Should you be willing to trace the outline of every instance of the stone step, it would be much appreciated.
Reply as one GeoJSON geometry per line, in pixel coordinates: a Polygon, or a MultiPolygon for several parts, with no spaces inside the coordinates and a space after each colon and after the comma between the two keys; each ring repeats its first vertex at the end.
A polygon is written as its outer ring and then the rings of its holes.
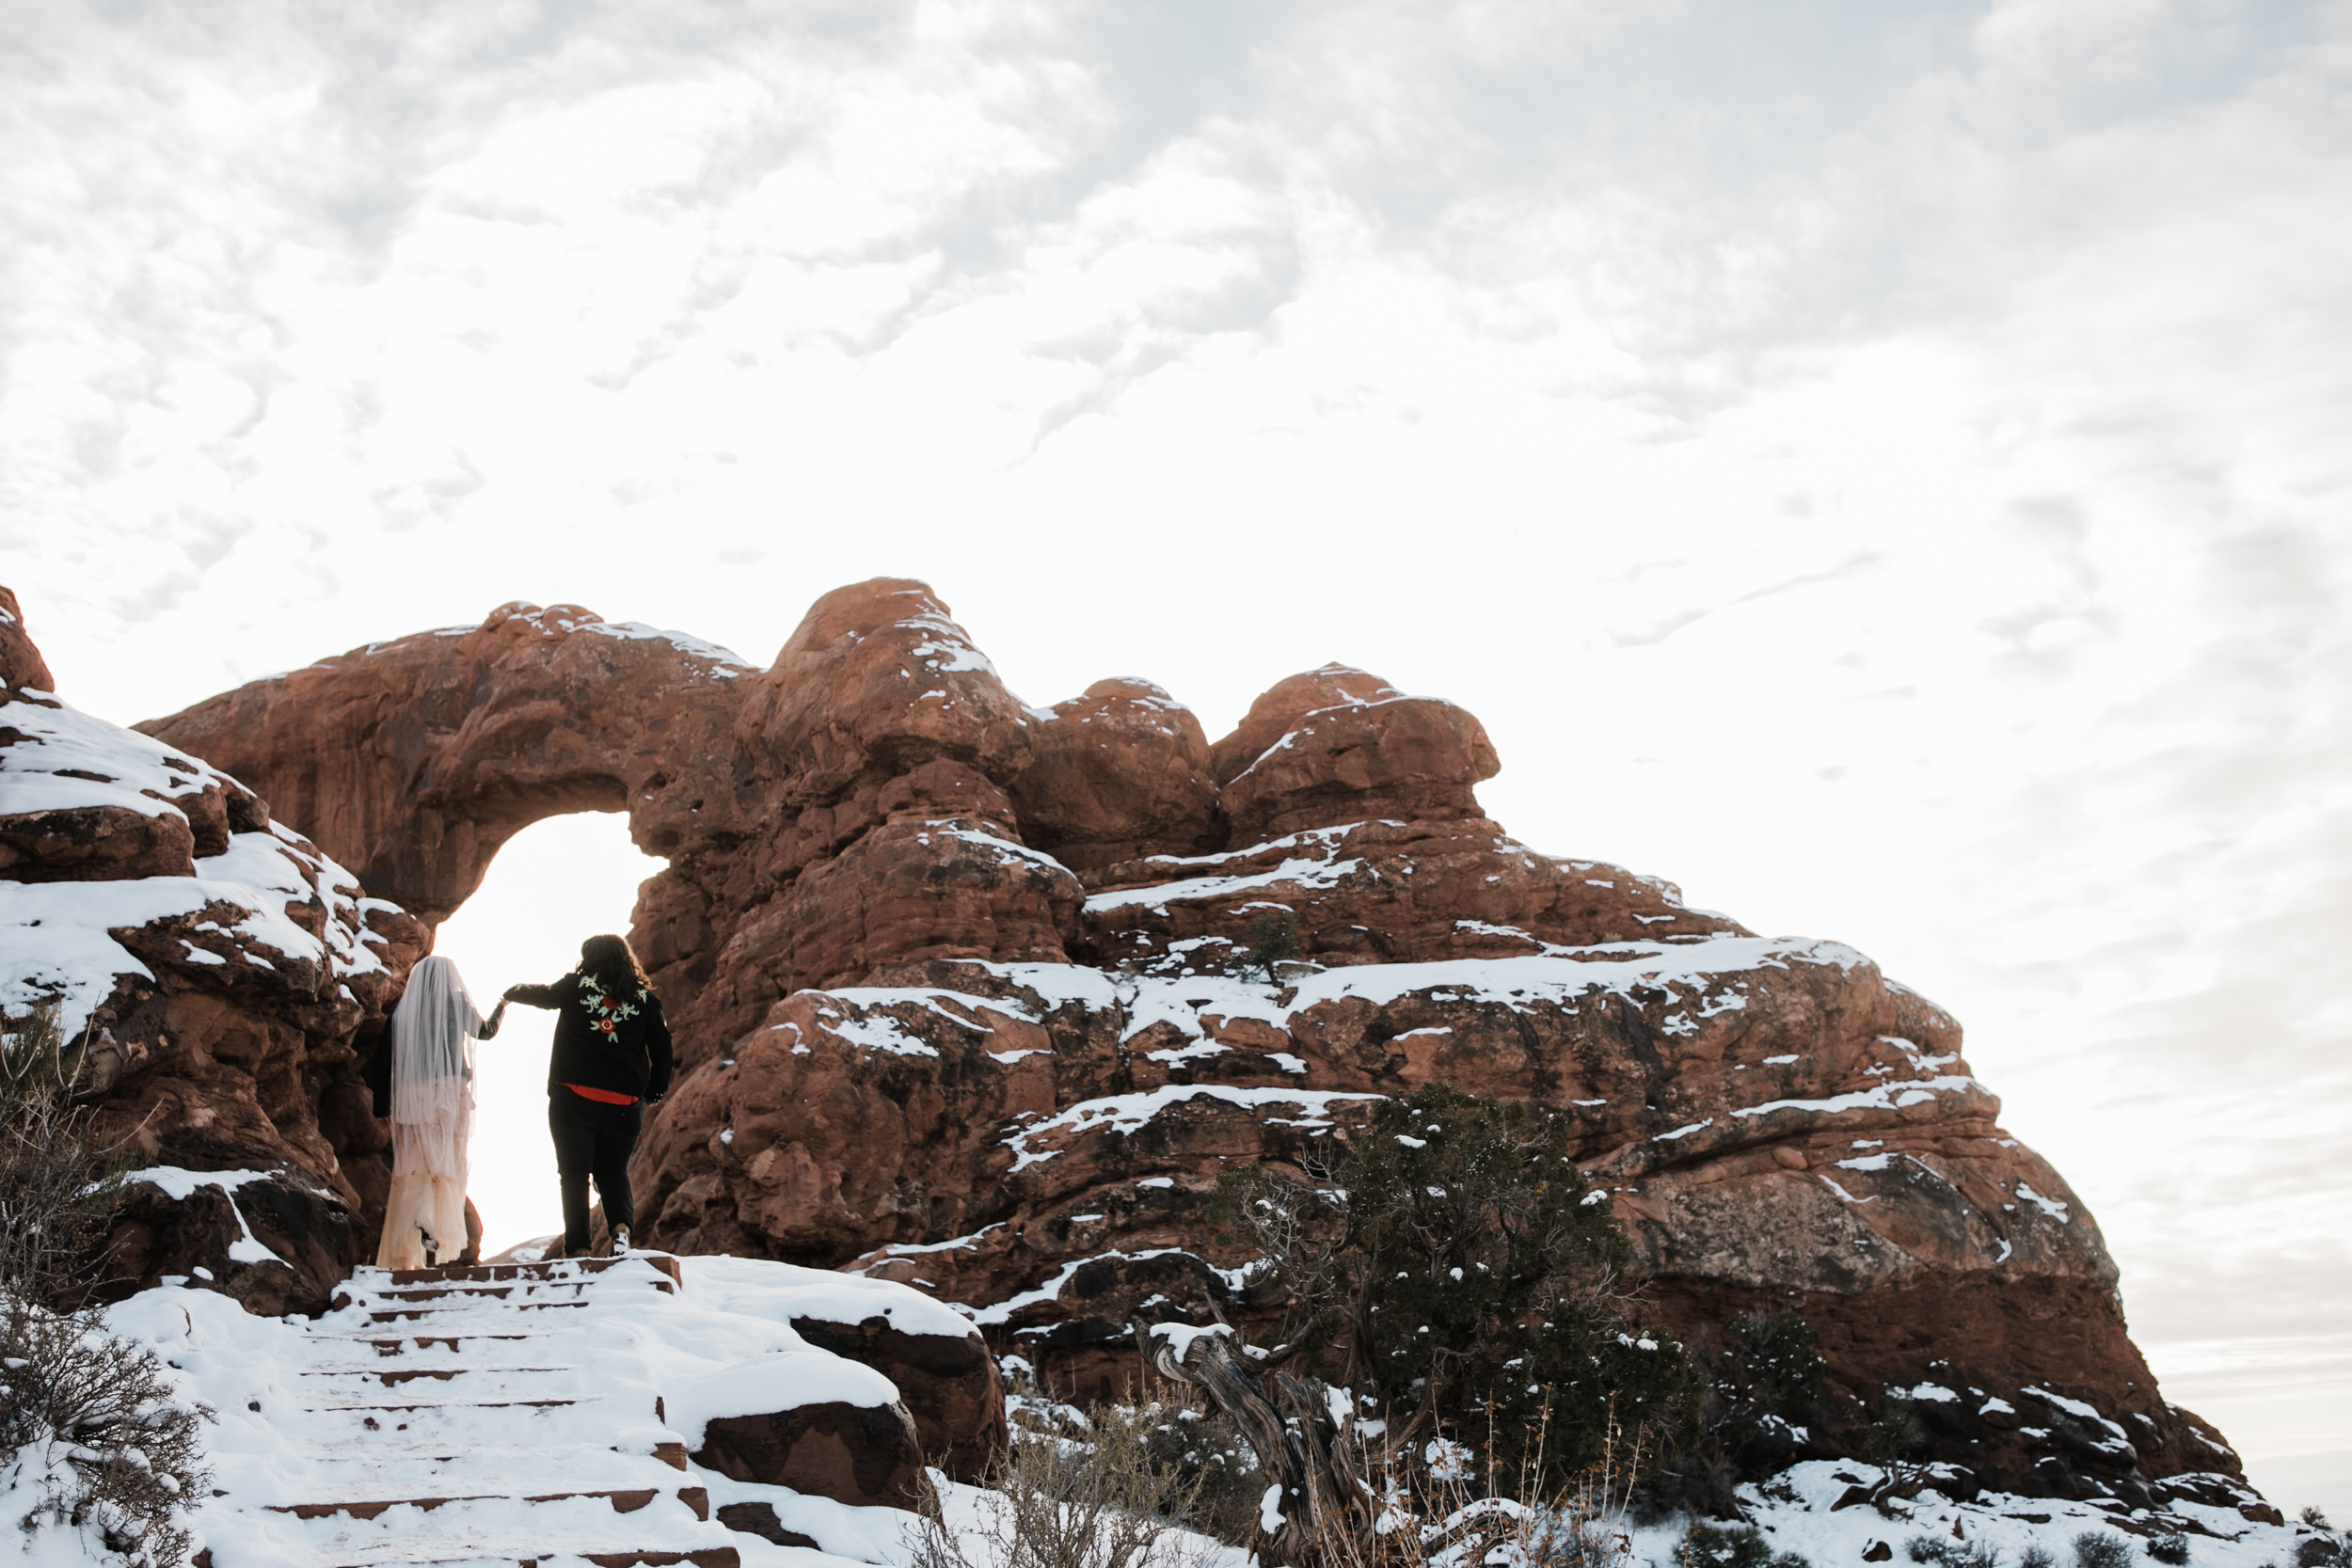
{"type": "Polygon", "coordinates": [[[489,1282],[591,1276],[640,1262],[668,1276],[674,1284],[682,1284],[682,1273],[676,1258],[666,1254],[638,1251],[622,1258],[552,1260],[548,1262],[436,1267],[409,1270],[383,1270],[367,1266],[354,1271],[353,1282],[387,1278],[394,1286],[453,1282],[489,1282]]]}
{"type": "Polygon", "coordinates": [[[312,1368],[296,1374],[304,1378],[339,1378],[369,1380],[389,1387],[421,1380],[450,1382],[462,1377],[480,1378],[501,1375],[574,1373],[587,1370],[576,1364],[553,1366],[456,1366],[388,1370],[366,1366],[312,1368]]]}
{"type": "MultiPolygon", "coordinates": [[[[360,1520],[373,1520],[393,1507],[409,1506],[426,1513],[452,1503],[516,1501],[514,1493],[475,1493],[459,1496],[398,1498],[358,1498],[268,1506],[267,1512],[289,1514],[307,1520],[339,1514],[360,1520]]],[[[586,1499],[608,1500],[615,1513],[628,1514],[650,1506],[663,1489],[648,1487],[521,1496],[520,1501],[534,1505],[586,1499]]],[[[697,1522],[707,1522],[710,1516],[707,1490],[702,1487],[679,1487],[674,1493],[692,1512],[697,1522]]]]}
{"type": "Polygon", "coordinates": [[[661,1254],[614,1259],[357,1273],[334,1304],[341,1316],[314,1326],[316,1359],[297,1371],[304,1402],[282,1418],[310,1437],[320,1466],[296,1501],[246,1503],[251,1522],[268,1514],[269,1559],[304,1568],[522,1568],[582,1559],[608,1568],[740,1568],[704,1487],[688,1484],[689,1459],[637,1357],[612,1358],[579,1337],[601,1318],[559,1318],[531,1329],[525,1313],[573,1312],[604,1300],[676,1294],[683,1282],[677,1261],[661,1254]],[[542,1491],[550,1481],[575,1490],[542,1491]]]}
{"type": "Polygon", "coordinates": [[[649,1287],[659,1293],[675,1294],[683,1281],[675,1259],[645,1255],[599,1261],[601,1265],[502,1265],[489,1269],[391,1271],[358,1271],[332,1301],[335,1309],[458,1302],[481,1304],[580,1299],[593,1288],[600,1294],[618,1289],[649,1287]],[[600,1278],[618,1271],[617,1277],[600,1278]]]}
{"type": "Polygon", "coordinates": [[[451,1442],[461,1449],[501,1444],[534,1444],[549,1450],[620,1448],[634,1449],[677,1438],[668,1428],[648,1388],[628,1389],[630,1398],[520,1395],[482,1401],[390,1396],[342,1402],[322,1400],[275,1412],[314,1442],[451,1442]]]}
{"type": "Polygon", "coordinates": [[[362,1402],[358,1403],[332,1402],[310,1404],[298,1407],[306,1414],[366,1412],[415,1413],[432,1411],[535,1409],[569,1407],[585,1402],[570,1398],[548,1398],[493,1401],[421,1401],[405,1403],[362,1402]]]}
{"type": "Polygon", "coordinates": [[[561,1449],[539,1444],[495,1445],[426,1438],[400,1443],[383,1438],[317,1445],[313,1449],[323,1462],[333,1464],[425,1465],[471,1463],[490,1468],[510,1462],[543,1469],[555,1455],[573,1457],[591,1452],[658,1463],[683,1471],[687,1465],[684,1445],[676,1441],[659,1441],[648,1447],[612,1447],[593,1450],[581,1448],[561,1449]]]}
{"type": "MultiPolygon", "coordinates": [[[[421,1322],[455,1317],[463,1309],[480,1309],[477,1304],[461,1303],[449,1307],[418,1306],[396,1309],[371,1309],[367,1314],[373,1323],[421,1322]]],[[[584,1300],[515,1303],[504,1307],[505,1311],[540,1311],[584,1308],[592,1304],[584,1300]]]]}
{"type": "MultiPolygon", "coordinates": [[[[591,1281],[556,1281],[527,1284],[437,1284],[368,1291],[359,1300],[377,1305],[388,1305],[444,1301],[489,1302],[580,1299],[591,1289],[591,1281]]],[[[648,1282],[660,1289],[667,1282],[657,1280],[648,1282]]]]}
{"type": "Polygon", "coordinates": [[[290,1433],[309,1441],[314,1452],[333,1451],[339,1468],[347,1472],[376,1445],[398,1446],[399,1457],[421,1455],[429,1449],[433,1458],[515,1449],[536,1449],[538,1464],[501,1468],[500,1477],[519,1476],[518,1489],[568,1479],[560,1466],[566,1455],[586,1452],[606,1460],[628,1455],[675,1469],[686,1468],[682,1436],[640,1407],[609,1419],[595,1405],[518,1403],[494,1407],[446,1406],[406,1410],[344,1410],[293,1413],[286,1421],[290,1433]]]}
{"type": "Polygon", "coordinates": [[[256,1509],[246,1519],[263,1528],[246,1532],[240,1561],[321,1568],[487,1560],[509,1562],[650,1550],[684,1554],[731,1544],[727,1528],[705,1517],[710,1503],[699,1486],[585,1492],[397,1498],[321,1497],[289,1507],[256,1509]]]}
{"type": "MultiPolygon", "coordinates": [[[[580,1557],[601,1568],[676,1568],[686,1564],[695,1568],[740,1568],[739,1553],[731,1545],[681,1550],[657,1547],[631,1551],[585,1551],[563,1554],[580,1557]]],[[[542,1547],[540,1556],[524,1557],[402,1558],[374,1558],[336,1564],[336,1568],[538,1568],[542,1558],[557,1555],[542,1547]]]]}
{"type": "MultiPolygon", "coordinates": [[[[689,1480],[650,1455],[605,1451],[592,1457],[576,1452],[542,1457],[537,1466],[520,1459],[497,1463],[466,1456],[397,1459],[373,1458],[315,1461],[301,1490],[290,1494],[302,1507],[353,1501],[373,1504],[380,1499],[479,1499],[488,1497],[543,1498],[558,1496],[544,1490],[553,1483],[568,1494],[641,1493],[677,1489],[689,1480]]],[[[280,1511],[296,1503],[271,1504],[280,1511]]]]}
{"type": "Polygon", "coordinates": [[[389,1338],[375,1333],[336,1333],[315,1332],[311,1337],[319,1340],[370,1346],[382,1355],[403,1354],[438,1347],[456,1353],[466,1341],[518,1341],[546,1338],[542,1335],[519,1332],[467,1334],[436,1334],[389,1338]]]}

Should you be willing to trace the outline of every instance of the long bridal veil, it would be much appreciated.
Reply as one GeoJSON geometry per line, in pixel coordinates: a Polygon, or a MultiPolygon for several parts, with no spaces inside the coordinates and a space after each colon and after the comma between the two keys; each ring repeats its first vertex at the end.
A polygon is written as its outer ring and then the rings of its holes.
{"type": "Polygon", "coordinates": [[[418,962],[390,1022],[393,1174],[377,1263],[384,1268],[424,1267],[428,1243],[436,1247],[441,1260],[454,1259],[466,1246],[465,1207],[473,1100],[470,1041],[487,1029],[453,961],[434,955],[418,962]]]}

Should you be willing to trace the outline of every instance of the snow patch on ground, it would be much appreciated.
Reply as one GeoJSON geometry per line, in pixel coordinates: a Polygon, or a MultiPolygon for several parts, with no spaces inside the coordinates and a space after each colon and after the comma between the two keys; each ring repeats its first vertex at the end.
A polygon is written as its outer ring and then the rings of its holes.
{"type": "MultiPolygon", "coordinates": [[[[2138,1561],[2147,1562],[2140,1539],[2113,1528],[2105,1511],[2087,1503],[1987,1493],[1972,1503],[1953,1503],[1931,1490],[1898,1506],[1908,1517],[1888,1518],[1867,1505],[1832,1510],[1851,1484],[1876,1481],[1881,1472],[1858,1462],[1815,1461],[1800,1465],[1759,1485],[1743,1485],[1739,1492],[1772,1551],[1800,1555],[1816,1568],[1857,1568],[1874,1544],[1893,1548],[1889,1568],[1910,1568],[1904,1544],[1922,1535],[1959,1547],[1980,1544],[1998,1552],[2003,1568],[2014,1568],[2026,1546],[2039,1546],[2063,1564],[2074,1561],[2073,1539],[2086,1532],[2110,1535],[2138,1561]]],[[[2252,1524],[2231,1510],[2179,1503],[2171,1511],[2193,1519],[2217,1535],[2189,1537],[2192,1568],[2270,1568],[2294,1561],[2296,1528],[2252,1524]]],[[[1688,1519],[1677,1518],[1632,1530],[1632,1568],[1677,1568],[1676,1550],[1689,1528],[1688,1519]]]]}
{"type": "MultiPolygon", "coordinates": [[[[642,1290],[615,1292],[580,1312],[550,1313],[527,1348],[499,1340],[464,1340],[465,1350],[419,1339],[403,1363],[492,1376],[508,1360],[551,1370],[532,1375],[583,1378],[581,1394],[623,1393],[622,1407],[645,1413],[612,1426],[612,1472],[548,1477],[548,1491],[637,1484],[655,1440],[695,1444],[702,1422],[723,1413],[757,1413],[838,1400],[868,1405],[898,1397],[884,1375],[809,1345],[789,1325],[794,1317],[854,1323],[880,1315],[906,1332],[968,1337],[970,1323],[945,1306],[902,1286],[745,1258],[681,1258],[686,1288],[671,1297],[642,1290]],[[657,1391],[665,1402],[665,1426],[651,1421],[657,1391]]],[[[192,1521],[221,1565],[347,1560],[404,1528],[400,1508],[365,1526],[341,1516],[299,1522],[269,1506],[344,1496],[354,1481],[300,1412],[320,1402],[315,1382],[322,1368],[373,1372],[384,1366],[370,1340],[435,1331],[330,1317],[316,1324],[251,1316],[218,1291],[165,1285],[107,1308],[107,1328],[157,1352],[183,1395],[215,1413],[202,1433],[219,1495],[199,1500],[192,1521]]],[[[768,1501],[785,1525],[820,1543],[822,1553],[776,1547],[750,1534],[729,1535],[748,1568],[814,1568],[832,1560],[904,1565],[911,1558],[904,1511],[851,1507],[778,1488],[738,1482],[697,1466],[675,1481],[708,1487],[713,1502],[768,1501]]],[[[614,1545],[644,1545],[647,1514],[621,1514],[600,1500],[529,1508],[501,1497],[448,1503],[430,1516],[437,1530],[458,1527],[489,1540],[527,1538],[532,1530],[611,1531],[614,1545]]],[[[437,1452],[476,1443],[489,1450],[516,1440],[517,1410],[487,1404],[444,1419],[431,1439],[437,1452]]],[[[23,1560],[48,1568],[87,1560],[63,1531],[24,1537],[23,1560]]],[[[157,1170],[146,1175],[169,1189],[255,1180],[266,1173],[157,1170]]],[[[950,1512],[976,1507],[966,1487],[951,1494],[950,1512]]]]}

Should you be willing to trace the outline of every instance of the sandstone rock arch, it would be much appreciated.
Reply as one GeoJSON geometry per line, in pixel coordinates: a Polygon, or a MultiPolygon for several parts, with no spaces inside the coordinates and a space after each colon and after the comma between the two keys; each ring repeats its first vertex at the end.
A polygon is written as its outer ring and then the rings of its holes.
{"type": "Polygon", "coordinates": [[[235,759],[218,766],[261,779],[275,809],[344,847],[371,891],[437,925],[473,892],[498,848],[518,830],[548,816],[580,811],[627,812],[639,847],[656,854],[677,840],[669,821],[723,785],[691,772],[691,760],[719,752],[734,718],[732,681],[752,671],[726,651],[608,623],[576,606],[533,607],[516,603],[495,610],[479,626],[429,632],[367,647],[236,689],[139,729],[183,749],[235,759]]]}
{"type": "Polygon", "coordinates": [[[1840,1452],[1882,1387],[1926,1384],[1955,1392],[1940,1449],[2007,1489],[2153,1501],[2169,1478],[2234,1471],[2218,1436],[2164,1402],[2122,1323],[2114,1261],[2063,1179],[1998,1129],[1998,1101],[1966,1069],[1957,1022],[1838,943],[1762,941],[1652,877],[1532,850],[1483,816],[1474,789],[1499,764],[1475,717],[1339,664],[1282,680],[1214,746],[1183,705],[1145,680],[1108,680],[1049,710],[1022,705],[924,584],[882,578],[824,595],[765,670],[690,638],[605,623],[577,607],[504,606],[479,626],[402,638],[238,689],[142,729],[245,779],[381,895],[436,922],[462,902],[504,838],[545,815],[619,807],[639,847],[671,863],[642,889],[632,929],[678,1028],[681,1076],[640,1148],[641,1228],[677,1251],[732,1251],[919,1281],[974,1307],[992,1335],[1069,1386],[1117,1379],[1136,1311],[1265,1311],[1216,1274],[1202,1201],[1224,1163],[1298,1160],[1312,1138],[1344,1135],[1352,1104],[1436,1078],[1549,1104],[1577,1119],[1580,1161],[1612,1192],[1668,1323],[1701,1337],[1734,1312],[1798,1304],[1821,1330],[1839,1392],[1819,1441],[1840,1452]],[[1254,987],[1229,964],[1253,912],[1273,904],[1296,915],[1313,968],[1254,987]]]}

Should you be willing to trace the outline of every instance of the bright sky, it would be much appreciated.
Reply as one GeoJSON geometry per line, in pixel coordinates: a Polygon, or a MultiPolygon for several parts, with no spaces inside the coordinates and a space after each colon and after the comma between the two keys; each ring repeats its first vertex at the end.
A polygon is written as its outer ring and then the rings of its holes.
{"type": "MultiPolygon", "coordinates": [[[[1966,1020],[1972,1060],[2106,1226],[2136,1330],[2168,1388],[2260,1456],[2352,1449],[2352,1057],[2347,486],[2352,382],[2352,9],[2243,0],[1998,0],[1993,4],[1558,0],[805,5],[635,0],[346,6],[18,3],[0,17],[0,551],[70,699],[127,721],[345,647],[534,599],[691,631],[766,659],[818,592],[883,572],[932,581],[1024,697],[1049,703],[1110,673],[1157,678],[1220,733],[1277,677],[1336,657],[1479,712],[1506,765],[1483,799],[1523,839],[1664,875],[1757,928],[1848,939],[1966,1020]]],[[[559,971],[591,906],[616,927],[644,873],[609,820],[534,829],[449,937],[480,988],[559,971]]],[[[530,1127],[482,1156],[494,1240],[546,1223],[493,1169],[530,1127]]]]}

